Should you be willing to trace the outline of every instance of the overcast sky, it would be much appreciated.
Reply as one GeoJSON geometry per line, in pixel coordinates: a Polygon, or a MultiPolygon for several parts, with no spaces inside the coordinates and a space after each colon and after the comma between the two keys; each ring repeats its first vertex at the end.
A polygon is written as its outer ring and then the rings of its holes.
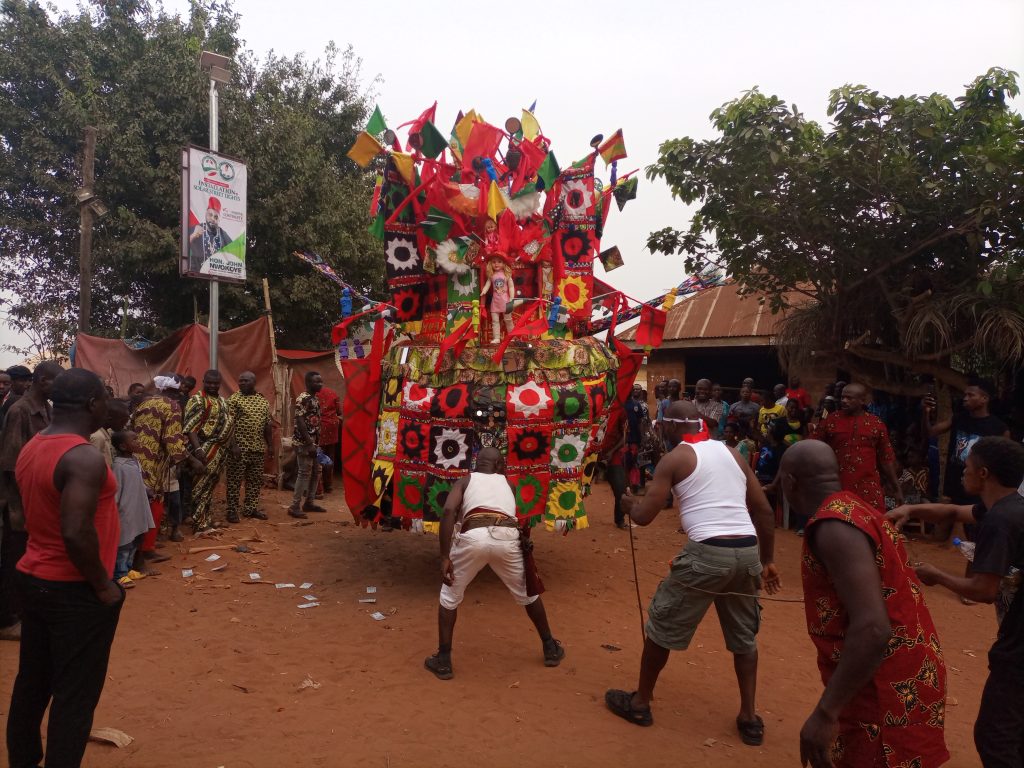
{"type": "MultiPolygon", "coordinates": [[[[307,0],[236,0],[246,47],[263,56],[267,51],[321,57],[328,42],[355,47],[366,85],[378,74],[377,101],[391,126],[413,118],[437,99],[437,125],[447,134],[458,111],[474,108],[495,125],[537,100],[536,115],[562,166],[585,155],[592,135],[623,128],[629,158],[619,163],[620,173],[653,163],[661,141],[679,136],[710,137],[709,112],[754,86],[796,104],[808,117],[824,122],[828,91],[845,83],[863,83],[887,95],[940,92],[955,97],[970,80],[995,65],[1024,72],[1024,3],[1019,0],[862,0],[856,3],[811,1],[657,2],[634,0],[505,4],[466,1],[343,3],[307,0]]],[[[661,186],[642,180],[637,199],[610,215],[602,246],[618,245],[626,263],[606,280],[638,299],[654,296],[682,279],[681,259],[647,254],[644,245],[650,230],[686,224],[686,210],[661,186]]],[[[186,13],[187,0],[167,0],[168,11],[186,13]]],[[[0,326],[0,344],[9,342],[10,330],[0,326]]],[[[77,3],[63,0],[56,7],[71,10],[77,3]]],[[[0,353],[0,364],[10,364],[10,355],[0,353]]],[[[608,176],[599,160],[598,175],[608,176]]]]}

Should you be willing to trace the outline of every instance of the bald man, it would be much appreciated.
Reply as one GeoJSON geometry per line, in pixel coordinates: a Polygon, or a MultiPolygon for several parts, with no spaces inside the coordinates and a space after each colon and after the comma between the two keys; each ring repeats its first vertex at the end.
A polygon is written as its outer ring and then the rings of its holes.
{"type": "Polygon", "coordinates": [[[468,585],[484,566],[489,566],[504,583],[518,604],[524,606],[542,641],[545,666],[557,667],[565,654],[560,642],[552,636],[540,594],[528,595],[524,562],[524,551],[515,510],[514,495],[504,475],[505,461],[499,450],[485,446],[477,456],[475,470],[455,483],[446,499],[440,530],[441,568],[442,582],[438,619],[439,637],[438,652],[425,660],[425,667],[441,680],[452,679],[451,647],[458,609],[468,585]]]}
{"type": "Polygon", "coordinates": [[[659,460],[649,493],[639,500],[628,493],[623,499],[623,509],[638,524],[645,527],[657,517],[670,490],[678,500],[681,525],[690,540],[673,561],[669,576],[661,582],[650,604],[637,691],[607,690],[605,703],[613,713],[637,725],[653,725],[650,703],[658,677],[673,650],[685,650],[708,609],[714,602],[728,650],[733,654],[741,702],[736,724],[743,743],[754,746],[764,743],[764,723],[754,710],[758,660],[756,638],[760,622],[760,610],[757,598],[762,581],[770,595],[780,589],[779,574],[773,562],[774,520],[771,507],[749,464],[735,450],[718,441],[708,440],[709,433],[693,402],[680,401],[670,405],[664,421],[668,438],[678,445],[659,460]]]}
{"type": "Polygon", "coordinates": [[[822,441],[806,440],[789,447],[782,459],[778,479],[796,514],[809,518],[803,544],[802,577],[807,628],[814,645],[825,690],[800,732],[801,762],[814,768],[913,765],[922,768],[934,768],[949,759],[943,732],[946,689],[946,673],[937,634],[923,597],[921,587],[896,529],[871,505],[841,485],[839,464],[832,450],[822,441]]]}
{"type": "Polygon", "coordinates": [[[708,379],[703,377],[695,384],[695,397],[694,404],[697,410],[708,426],[709,430],[713,436],[717,435],[720,423],[723,419],[724,404],[720,399],[716,401],[712,396],[713,383],[708,379]]]}
{"type": "Polygon", "coordinates": [[[838,462],[840,479],[843,489],[854,493],[881,513],[886,511],[881,475],[885,477],[886,483],[898,505],[904,504],[903,494],[897,479],[895,456],[886,426],[879,418],[865,411],[867,392],[863,385],[852,383],[844,386],[838,411],[829,415],[820,424],[818,434],[835,452],[838,462]]]}

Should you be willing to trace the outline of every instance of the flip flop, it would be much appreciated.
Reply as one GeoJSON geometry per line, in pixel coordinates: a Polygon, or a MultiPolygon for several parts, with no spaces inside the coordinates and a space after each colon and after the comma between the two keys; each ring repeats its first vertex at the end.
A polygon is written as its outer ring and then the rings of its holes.
{"type": "Polygon", "coordinates": [[[645,727],[653,725],[653,718],[650,708],[640,709],[635,709],[632,704],[633,693],[617,689],[609,689],[605,695],[605,701],[607,706],[613,713],[634,724],[645,727]]]}
{"type": "Polygon", "coordinates": [[[751,746],[759,746],[763,744],[764,738],[764,723],[762,719],[759,715],[755,715],[754,721],[743,721],[737,717],[736,723],[739,735],[744,744],[751,746]]]}
{"type": "Polygon", "coordinates": [[[451,664],[450,657],[446,660],[441,658],[439,654],[435,654],[425,659],[424,666],[436,676],[439,680],[449,680],[453,678],[453,670],[451,664]]]}

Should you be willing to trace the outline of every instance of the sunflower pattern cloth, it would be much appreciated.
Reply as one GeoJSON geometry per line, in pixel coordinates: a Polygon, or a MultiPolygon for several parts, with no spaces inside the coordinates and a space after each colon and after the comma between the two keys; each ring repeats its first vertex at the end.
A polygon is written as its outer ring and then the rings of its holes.
{"type": "Polygon", "coordinates": [[[587,517],[583,503],[596,460],[596,448],[616,392],[617,360],[592,339],[551,342],[550,347],[533,356],[506,356],[504,368],[477,356],[474,349],[467,349],[458,362],[461,370],[433,372],[436,348],[401,345],[391,350],[385,361],[372,481],[376,501],[359,518],[372,521],[389,512],[407,528],[417,521],[426,531],[436,531],[447,496],[455,480],[470,472],[475,455],[485,446],[497,447],[506,457],[506,474],[513,488],[520,521],[531,526],[543,522],[552,530],[587,527],[587,517]],[[453,382],[452,373],[467,380],[453,382]]]}

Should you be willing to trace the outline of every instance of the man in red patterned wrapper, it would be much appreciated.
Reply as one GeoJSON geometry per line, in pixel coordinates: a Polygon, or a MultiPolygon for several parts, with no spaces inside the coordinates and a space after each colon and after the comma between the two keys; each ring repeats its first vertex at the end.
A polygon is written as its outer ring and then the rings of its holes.
{"type": "Polygon", "coordinates": [[[903,503],[903,495],[898,483],[895,466],[895,456],[886,427],[877,417],[865,411],[866,391],[862,385],[851,383],[843,388],[839,411],[830,415],[821,422],[818,434],[835,452],[839,467],[839,475],[843,490],[851,491],[880,512],[886,511],[880,474],[884,478],[899,506],[903,503]]]}
{"type": "Polygon", "coordinates": [[[806,619],[825,689],[799,734],[802,765],[865,768],[902,765],[933,768],[950,759],[944,740],[946,673],[937,633],[897,530],[872,506],[853,493],[842,489],[839,465],[830,447],[817,440],[804,440],[786,450],[778,475],[787,498],[797,514],[811,518],[805,528],[802,570],[806,619]]]}

